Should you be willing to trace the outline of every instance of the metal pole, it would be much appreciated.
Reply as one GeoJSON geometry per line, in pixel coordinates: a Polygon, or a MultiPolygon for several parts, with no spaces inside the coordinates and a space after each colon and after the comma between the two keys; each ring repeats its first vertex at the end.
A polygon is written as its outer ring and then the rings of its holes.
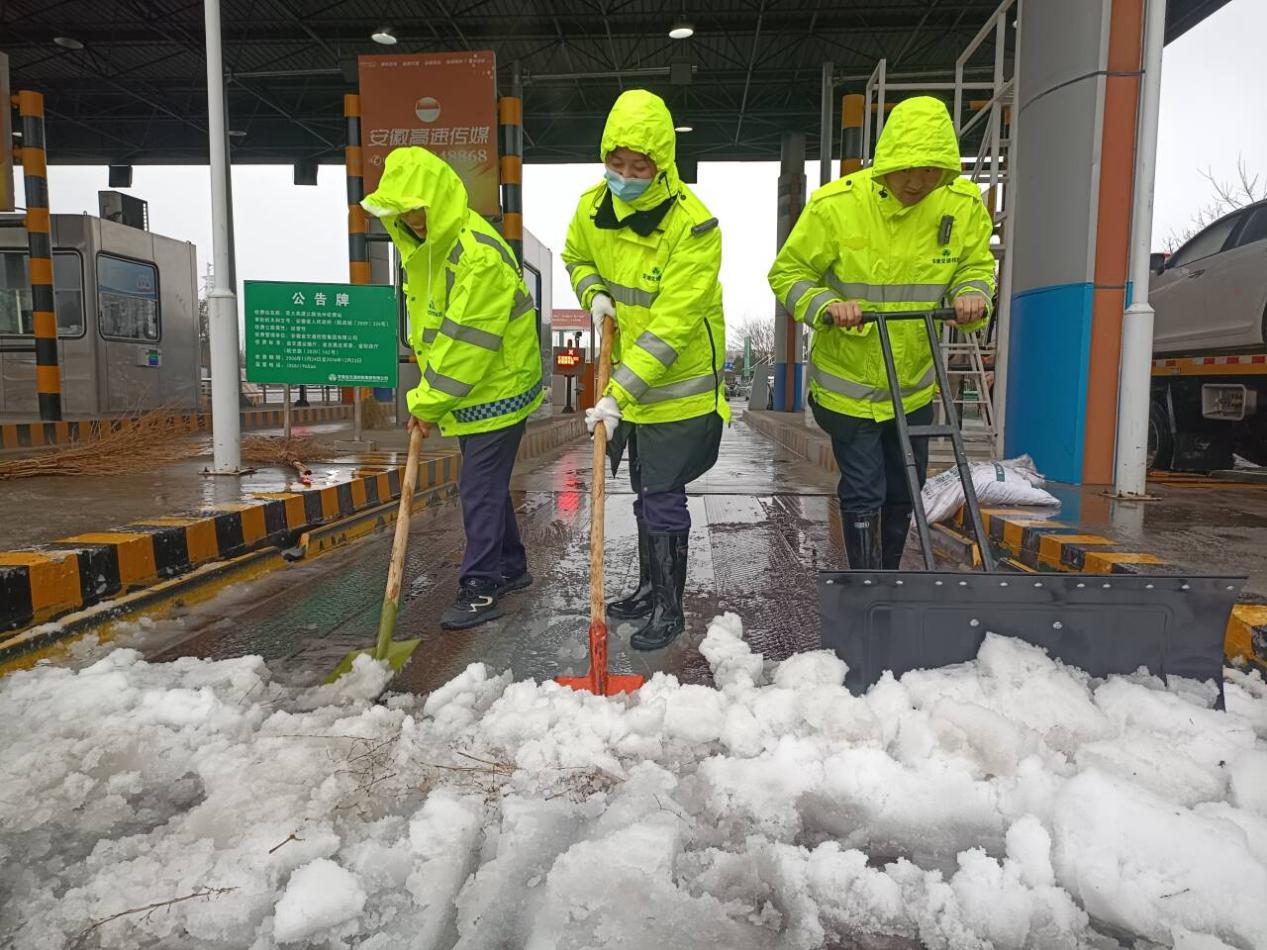
{"type": "Polygon", "coordinates": [[[208,129],[212,200],[213,273],[212,286],[208,293],[208,311],[212,388],[213,468],[216,474],[236,474],[240,469],[240,427],[239,404],[240,377],[238,322],[235,290],[231,283],[232,266],[230,250],[223,73],[219,0],[204,0],[208,92],[208,129]]]}
{"type": "Polygon", "coordinates": [[[831,161],[833,130],[833,104],[834,90],[833,65],[830,61],[822,63],[820,117],[820,187],[831,182],[831,161]]]}
{"type": "MultiPolygon", "coordinates": [[[[28,271],[31,291],[37,398],[40,419],[46,423],[62,420],[61,392],[62,388],[58,346],[58,331],[55,308],[50,219],[45,146],[43,96],[38,92],[22,91],[16,96],[23,129],[22,162],[26,201],[26,213],[23,219],[28,241],[28,271]]],[[[4,108],[11,108],[6,101],[4,108]]]]}
{"type": "Polygon", "coordinates": [[[1005,458],[1011,307],[1012,299],[1015,231],[1020,185],[1018,156],[1020,151],[1020,38],[1023,25],[1023,7],[1016,7],[1014,34],[1016,38],[1012,74],[1012,107],[1009,112],[1007,158],[1007,177],[1004,187],[1003,222],[1001,235],[1003,258],[999,280],[998,307],[995,330],[995,360],[992,410],[995,429],[995,451],[997,457],[1005,458]]]}
{"type": "Polygon", "coordinates": [[[292,419],[291,388],[290,384],[286,384],[283,388],[284,409],[283,416],[284,439],[290,440],[292,436],[292,419]]]}
{"type": "Polygon", "coordinates": [[[1165,0],[1148,0],[1143,60],[1144,66],[1136,143],[1130,267],[1132,301],[1125,311],[1122,332],[1114,487],[1116,496],[1128,498],[1146,496],[1148,422],[1149,418],[1154,311],[1149,301],[1151,239],[1161,77],[1166,7],[1165,0]]]}
{"type": "MultiPolygon", "coordinates": [[[[772,407],[777,411],[794,412],[801,410],[801,357],[803,353],[801,327],[776,299],[776,321],[774,366],[775,388],[772,407]]],[[[805,135],[801,133],[788,133],[783,136],[781,144],[781,171],[779,176],[776,233],[776,246],[781,248],[792,230],[805,204],[806,179],[805,174],[806,146],[805,135]]]]}

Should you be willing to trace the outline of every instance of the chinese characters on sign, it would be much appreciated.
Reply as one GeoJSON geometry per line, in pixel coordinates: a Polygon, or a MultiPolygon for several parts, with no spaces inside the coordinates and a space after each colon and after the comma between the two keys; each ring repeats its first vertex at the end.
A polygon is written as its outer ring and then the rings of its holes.
{"type": "Polygon", "coordinates": [[[563,376],[577,376],[580,366],[584,363],[584,355],[581,350],[574,347],[564,347],[555,349],[555,374],[563,376]]]}
{"type": "Polygon", "coordinates": [[[397,379],[396,304],[395,290],[389,286],[245,281],[246,371],[249,383],[395,387],[397,379]]]}
{"type": "Polygon", "coordinates": [[[368,194],[377,187],[387,155],[396,147],[425,146],[453,166],[467,188],[472,209],[488,217],[500,214],[496,108],[495,57],[491,51],[373,55],[358,57],[365,189],[368,194]]]}

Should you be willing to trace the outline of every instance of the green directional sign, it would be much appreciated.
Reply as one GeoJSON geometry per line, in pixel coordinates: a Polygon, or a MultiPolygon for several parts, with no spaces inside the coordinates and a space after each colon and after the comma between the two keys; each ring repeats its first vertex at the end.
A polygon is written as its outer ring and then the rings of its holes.
{"type": "Polygon", "coordinates": [[[398,350],[396,336],[397,307],[394,287],[382,285],[245,281],[246,379],[253,383],[393,387],[397,384],[398,350]]]}

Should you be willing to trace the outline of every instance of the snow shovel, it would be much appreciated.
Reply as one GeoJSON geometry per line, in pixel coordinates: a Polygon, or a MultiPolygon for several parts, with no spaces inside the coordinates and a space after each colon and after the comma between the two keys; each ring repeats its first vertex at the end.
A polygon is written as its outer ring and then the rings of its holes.
{"type": "MultiPolygon", "coordinates": [[[[605,424],[598,424],[593,432],[593,492],[590,529],[590,624],[588,633],[590,665],[587,675],[579,677],[556,676],[556,682],[576,690],[587,690],[595,694],[608,696],[637,690],[644,683],[644,677],[634,674],[622,675],[609,673],[607,661],[607,643],[608,631],[605,617],[604,572],[605,473],[607,440],[605,424]]],[[[612,340],[615,325],[611,317],[606,317],[603,324],[602,341],[595,392],[600,397],[607,388],[610,372],[612,340]]]]}
{"type": "Polygon", "coordinates": [[[1225,627],[1245,578],[1166,575],[1024,573],[997,569],[983,521],[939,345],[936,322],[955,319],[952,308],[929,311],[866,313],[863,320],[876,324],[895,410],[895,421],[926,572],[858,571],[820,572],[819,587],[823,645],[834,650],[849,666],[845,684],[855,693],[862,693],[888,671],[899,677],[905,672],[974,660],[987,633],[1013,636],[1046,649],[1049,654],[1096,677],[1132,673],[1143,666],[1156,676],[1177,675],[1217,683],[1221,707],[1225,627]],[[981,558],[981,573],[938,572],[926,514],[920,502],[919,474],[911,441],[913,437],[949,437],[965,497],[965,509],[981,558]],[[912,426],[903,415],[888,323],[913,320],[924,322],[946,424],[912,426]]]}
{"type": "Polygon", "coordinates": [[[386,660],[394,673],[403,667],[419,644],[420,640],[395,641],[393,637],[399,606],[405,557],[407,548],[412,499],[416,481],[423,436],[420,429],[411,430],[405,473],[403,478],[385,595],[381,610],[376,644],[372,649],[355,651],[347,655],[324,682],[332,683],[350,671],[357,656],[367,655],[378,661],[386,660]]]}

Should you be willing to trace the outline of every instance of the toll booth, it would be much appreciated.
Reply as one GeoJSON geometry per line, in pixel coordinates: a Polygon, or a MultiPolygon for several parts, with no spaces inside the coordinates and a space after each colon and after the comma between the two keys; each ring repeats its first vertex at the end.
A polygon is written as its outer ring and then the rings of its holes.
{"type": "MultiPolygon", "coordinates": [[[[146,217],[117,213],[114,220],[88,215],[51,215],[54,296],[63,410],[70,417],[111,415],[162,408],[197,409],[199,393],[200,327],[195,245],[146,230],[146,217]]],[[[0,215],[0,413],[15,417],[38,417],[33,317],[28,268],[28,244],[21,214],[0,215]]]]}

